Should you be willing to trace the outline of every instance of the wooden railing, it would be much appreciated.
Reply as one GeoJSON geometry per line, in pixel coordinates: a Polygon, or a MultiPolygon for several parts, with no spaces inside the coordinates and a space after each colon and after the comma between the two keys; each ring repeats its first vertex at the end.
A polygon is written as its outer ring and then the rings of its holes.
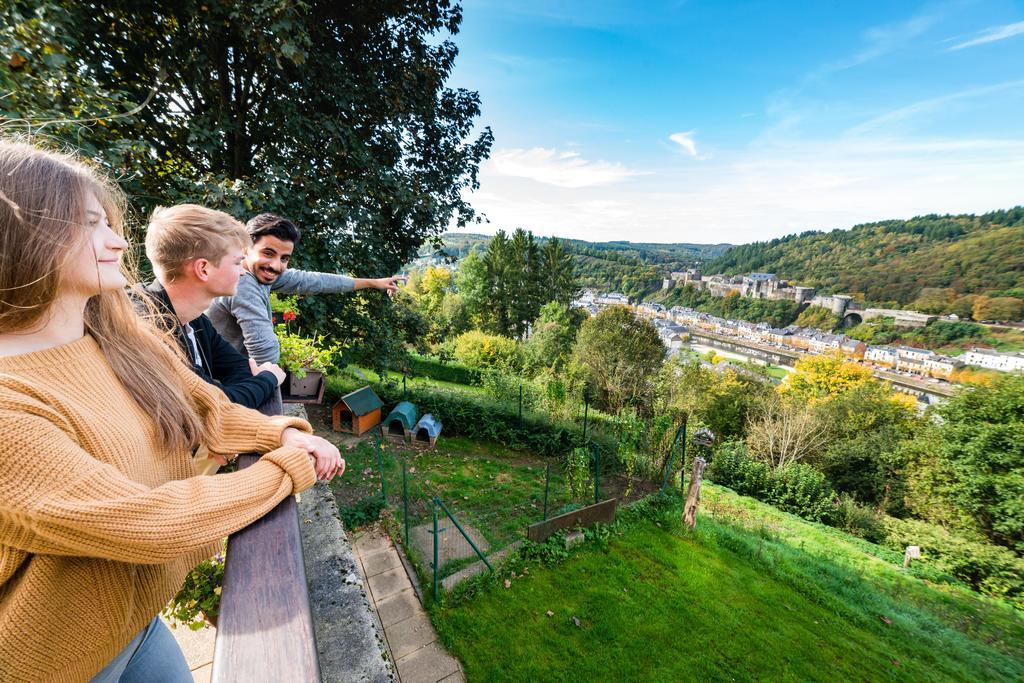
{"type": "MultiPolygon", "coordinates": [[[[265,516],[231,536],[228,541],[226,560],[211,679],[215,682],[240,681],[321,681],[311,608],[308,594],[295,499],[290,495],[265,516]]],[[[268,415],[281,414],[280,400],[272,400],[260,410],[268,415]]],[[[256,454],[239,455],[238,468],[244,469],[258,460],[256,454]]]]}

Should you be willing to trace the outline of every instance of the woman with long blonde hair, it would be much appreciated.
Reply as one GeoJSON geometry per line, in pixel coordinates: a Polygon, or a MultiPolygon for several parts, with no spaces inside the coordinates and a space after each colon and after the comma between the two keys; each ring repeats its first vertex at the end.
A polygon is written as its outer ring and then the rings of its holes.
{"type": "Polygon", "coordinates": [[[287,417],[268,418],[229,402],[222,393],[193,374],[150,325],[136,316],[124,289],[132,280],[122,259],[128,246],[123,236],[120,194],[109,182],[70,156],[41,150],[29,144],[0,140],[0,680],[192,680],[182,654],[157,616],[194,565],[217,552],[218,540],[258,519],[284,498],[343,471],[344,463],[334,445],[311,434],[307,422],[287,417]],[[243,471],[212,477],[196,476],[190,453],[201,442],[214,453],[265,452],[260,461],[243,471]]]}

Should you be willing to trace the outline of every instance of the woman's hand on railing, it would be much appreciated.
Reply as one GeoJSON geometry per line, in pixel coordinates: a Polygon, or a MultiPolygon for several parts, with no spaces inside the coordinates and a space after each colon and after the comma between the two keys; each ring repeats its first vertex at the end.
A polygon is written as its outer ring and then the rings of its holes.
{"type": "Polygon", "coordinates": [[[314,466],[318,480],[329,480],[335,476],[340,476],[345,471],[345,460],[341,458],[339,450],[335,445],[323,438],[305,433],[290,427],[283,430],[281,438],[281,445],[285,447],[293,447],[305,450],[315,459],[314,466]]]}

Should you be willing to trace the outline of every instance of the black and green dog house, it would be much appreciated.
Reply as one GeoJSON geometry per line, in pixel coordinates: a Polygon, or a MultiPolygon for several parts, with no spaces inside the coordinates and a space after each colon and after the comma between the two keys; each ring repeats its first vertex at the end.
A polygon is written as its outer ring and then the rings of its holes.
{"type": "Polygon", "coordinates": [[[413,435],[413,429],[417,422],[418,412],[416,406],[412,403],[408,401],[402,401],[396,405],[388,415],[384,422],[383,427],[384,432],[387,436],[396,438],[400,437],[406,440],[410,440],[413,435]]]}

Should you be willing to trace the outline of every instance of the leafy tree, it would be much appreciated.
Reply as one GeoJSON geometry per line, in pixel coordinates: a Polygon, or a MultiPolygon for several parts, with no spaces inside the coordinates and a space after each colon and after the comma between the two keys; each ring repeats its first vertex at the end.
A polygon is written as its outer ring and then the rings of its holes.
{"type": "Polygon", "coordinates": [[[1024,301],[1013,297],[980,297],[975,303],[973,309],[974,320],[1015,321],[1024,317],[1024,301]]]}
{"type": "Polygon", "coordinates": [[[892,514],[902,514],[904,510],[905,486],[904,470],[905,462],[901,449],[904,441],[915,437],[920,424],[914,399],[896,392],[887,384],[874,381],[856,384],[818,404],[816,408],[825,426],[828,443],[820,459],[814,463],[827,475],[836,490],[854,495],[858,501],[875,505],[892,514]]]}
{"type": "Polygon", "coordinates": [[[937,427],[930,449],[918,453],[914,466],[916,479],[924,481],[953,507],[966,514],[974,526],[994,542],[1014,549],[1019,554],[1024,554],[1024,438],[1024,376],[1009,373],[989,385],[966,388],[935,410],[943,422],[937,427]]]}
{"type": "Polygon", "coordinates": [[[696,418],[721,439],[742,438],[745,434],[746,423],[754,405],[773,390],[771,384],[762,378],[728,367],[723,369],[707,367],[696,359],[676,355],[667,360],[659,373],[657,388],[658,401],[656,408],[658,413],[683,414],[696,418]]]}
{"type": "Polygon", "coordinates": [[[572,345],[581,321],[573,309],[553,300],[543,306],[538,317],[533,326],[533,332],[524,345],[524,363],[527,371],[533,373],[545,369],[550,369],[558,373],[565,367],[572,350],[572,345]]]}
{"type": "Polygon", "coordinates": [[[862,365],[848,361],[839,353],[827,355],[805,356],[796,362],[794,371],[787,376],[780,387],[780,393],[797,401],[812,402],[844,393],[858,386],[876,382],[870,369],[862,365]]]}
{"type": "Polygon", "coordinates": [[[664,358],[665,349],[652,322],[639,319],[626,306],[610,306],[584,322],[579,331],[573,353],[574,360],[585,369],[599,404],[616,415],[624,406],[633,405],[640,409],[649,409],[653,391],[653,380],[664,358]]]}
{"type": "Polygon", "coordinates": [[[799,326],[829,331],[835,328],[839,324],[839,319],[829,309],[818,306],[808,306],[799,316],[794,323],[799,326]]]}
{"type": "MultiPolygon", "coordinates": [[[[413,257],[424,241],[435,241],[448,224],[465,225],[476,218],[462,191],[476,187],[479,163],[490,153],[491,130],[472,134],[480,106],[477,93],[445,87],[458,51],[453,41],[462,19],[461,8],[442,2],[351,3],[313,0],[299,4],[274,0],[235,3],[224,0],[187,0],[173,4],[118,0],[96,4],[61,0],[4,3],[0,53],[19,55],[20,68],[4,73],[5,85],[18,95],[0,100],[9,127],[38,131],[44,121],[58,115],[84,122],[45,126],[44,131],[94,157],[117,177],[144,215],[155,205],[190,201],[225,210],[242,219],[267,210],[292,218],[305,231],[294,265],[319,270],[350,270],[369,275],[388,275],[413,257]]],[[[354,341],[354,355],[377,361],[391,354],[393,313],[384,297],[362,294],[352,297],[307,297],[303,302],[306,320],[313,320],[320,331],[354,341]]]]}
{"type": "Polygon", "coordinates": [[[910,304],[910,308],[926,313],[945,314],[956,298],[956,293],[953,289],[947,288],[925,287],[921,291],[916,299],[910,304]]]}
{"type": "Polygon", "coordinates": [[[947,313],[954,314],[962,320],[972,319],[974,306],[981,297],[981,295],[968,294],[957,298],[948,306],[947,313]]]}
{"type": "Polygon", "coordinates": [[[467,256],[461,260],[456,278],[456,287],[462,298],[470,324],[479,329],[487,329],[491,312],[489,286],[487,266],[477,247],[475,245],[467,256]]]}

